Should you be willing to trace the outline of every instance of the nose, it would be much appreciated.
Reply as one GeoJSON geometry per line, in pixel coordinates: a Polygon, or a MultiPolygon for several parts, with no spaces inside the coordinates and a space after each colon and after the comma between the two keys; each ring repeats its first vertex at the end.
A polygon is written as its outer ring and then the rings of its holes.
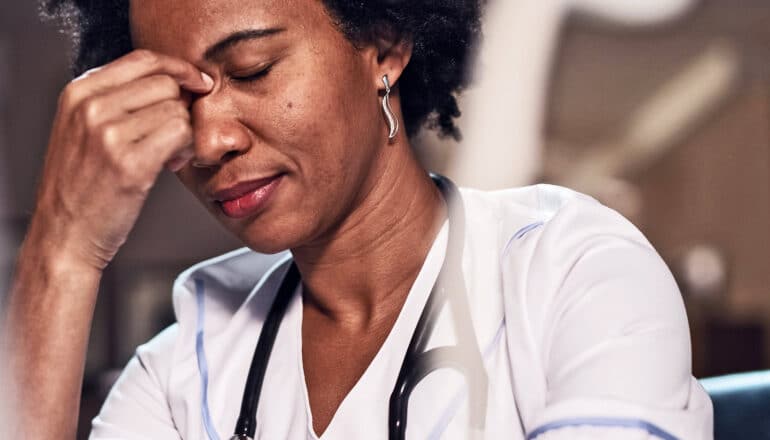
{"type": "Polygon", "coordinates": [[[229,104],[226,99],[222,99],[213,94],[201,97],[193,101],[191,105],[191,114],[194,133],[194,156],[191,162],[192,166],[198,168],[208,168],[217,167],[247,151],[251,142],[247,130],[238,120],[234,107],[229,104]]]}

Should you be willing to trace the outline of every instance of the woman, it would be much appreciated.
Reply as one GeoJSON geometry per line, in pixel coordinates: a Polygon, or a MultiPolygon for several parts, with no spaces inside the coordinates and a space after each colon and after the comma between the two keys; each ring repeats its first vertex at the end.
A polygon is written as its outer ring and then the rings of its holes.
{"type": "Polygon", "coordinates": [[[408,397],[407,438],[465,438],[470,431],[491,438],[710,438],[710,402],[690,376],[689,335],[681,299],[668,270],[643,236],[618,215],[590,199],[561,188],[542,186],[492,193],[464,190],[456,200],[446,179],[435,184],[414,158],[408,139],[426,121],[447,134],[455,134],[451,118],[459,114],[452,94],[461,88],[469,43],[479,31],[477,2],[263,0],[259,1],[179,0],[101,4],[74,1],[57,10],[79,23],[81,69],[108,63],[77,78],[62,93],[33,219],[19,258],[7,321],[15,384],[23,384],[24,397],[18,399],[24,435],[36,438],[72,437],[86,341],[101,273],[127,236],[152,184],[165,164],[247,248],[195,266],[177,279],[174,295],[178,323],[138,349],[94,423],[92,438],[227,438],[238,420],[255,344],[270,328],[268,315],[283,298],[287,306],[274,339],[256,407],[244,413],[259,438],[386,438],[391,425],[389,399],[410,363],[404,360],[431,292],[449,300],[424,348],[464,343],[471,367],[462,376],[449,369],[429,374],[408,397]],[[266,272],[259,252],[269,254],[288,249],[266,272]]]}

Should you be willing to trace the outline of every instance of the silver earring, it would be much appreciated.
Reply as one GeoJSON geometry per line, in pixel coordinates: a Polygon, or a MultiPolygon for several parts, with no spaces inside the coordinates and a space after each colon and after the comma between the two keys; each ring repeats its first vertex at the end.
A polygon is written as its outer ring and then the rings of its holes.
{"type": "Polygon", "coordinates": [[[388,138],[393,139],[396,135],[398,133],[399,127],[398,119],[395,116],[390,105],[389,97],[391,90],[389,81],[387,75],[384,75],[382,79],[385,86],[385,94],[382,99],[382,108],[387,120],[389,128],[389,133],[388,138]]]}

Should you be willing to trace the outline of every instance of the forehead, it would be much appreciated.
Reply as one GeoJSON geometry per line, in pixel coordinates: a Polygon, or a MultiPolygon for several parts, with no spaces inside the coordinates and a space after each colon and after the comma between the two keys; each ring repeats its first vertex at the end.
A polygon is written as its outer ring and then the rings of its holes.
{"type": "Polygon", "coordinates": [[[322,20],[330,22],[323,6],[319,0],[130,0],[130,21],[132,41],[135,48],[146,48],[192,60],[199,59],[207,47],[229,34],[244,29],[257,29],[280,28],[286,29],[287,33],[309,32],[322,20]]]}

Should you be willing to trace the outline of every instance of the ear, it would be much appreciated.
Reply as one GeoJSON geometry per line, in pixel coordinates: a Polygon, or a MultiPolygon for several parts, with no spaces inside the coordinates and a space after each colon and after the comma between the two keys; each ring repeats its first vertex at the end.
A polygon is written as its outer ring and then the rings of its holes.
{"type": "Polygon", "coordinates": [[[372,71],[374,75],[373,80],[377,85],[377,89],[384,89],[382,77],[387,75],[391,87],[395,87],[411,58],[413,49],[413,44],[411,39],[393,32],[384,31],[386,32],[378,32],[373,42],[373,48],[376,52],[372,60],[374,64],[372,71]]]}

